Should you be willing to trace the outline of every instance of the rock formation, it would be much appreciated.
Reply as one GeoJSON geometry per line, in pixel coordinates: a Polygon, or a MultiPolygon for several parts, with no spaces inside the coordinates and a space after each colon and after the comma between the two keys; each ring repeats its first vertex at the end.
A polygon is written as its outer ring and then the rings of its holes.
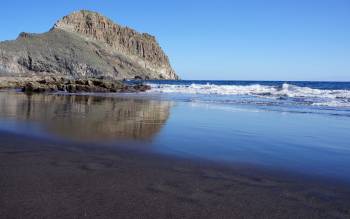
{"type": "Polygon", "coordinates": [[[21,33],[16,40],[0,42],[0,76],[55,76],[79,79],[85,78],[124,79],[178,79],[178,78],[171,66],[167,57],[153,36],[145,33],[139,33],[127,27],[123,27],[115,23],[109,19],[95,12],[83,10],[64,17],[56,23],[50,31],[42,34],[21,33]]]}
{"type": "Polygon", "coordinates": [[[143,92],[151,89],[150,85],[145,85],[141,83],[127,84],[123,83],[119,81],[106,81],[94,79],[93,80],[87,79],[69,80],[62,78],[49,78],[35,81],[27,81],[22,85],[16,87],[21,87],[23,92],[30,93],[57,92],[82,93],[86,92],[105,93],[111,93],[120,92],[118,93],[126,92],[130,93],[139,92],[143,92]]]}

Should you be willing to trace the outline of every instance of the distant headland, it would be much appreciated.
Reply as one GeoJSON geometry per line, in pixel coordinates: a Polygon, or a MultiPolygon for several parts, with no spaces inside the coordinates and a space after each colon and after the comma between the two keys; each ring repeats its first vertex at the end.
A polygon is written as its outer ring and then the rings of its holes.
{"type": "Polygon", "coordinates": [[[108,18],[96,12],[82,10],[68,15],[57,21],[49,31],[43,34],[21,33],[16,40],[10,41],[5,41],[0,43],[0,76],[5,77],[61,77],[73,79],[88,79],[92,78],[97,79],[117,80],[130,79],[160,79],[175,80],[179,78],[171,66],[168,58],[154,37],[146,33],[140,33],[130,28],[120,26],[108,18]]]}

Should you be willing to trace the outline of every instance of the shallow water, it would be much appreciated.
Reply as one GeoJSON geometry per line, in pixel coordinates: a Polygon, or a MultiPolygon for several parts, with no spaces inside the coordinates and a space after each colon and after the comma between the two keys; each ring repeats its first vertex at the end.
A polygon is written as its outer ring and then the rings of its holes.
{"type": "Polygon", "coordinates": [[[305,174],[350,182],[350,120],[347,109],[341,108],[328,109],[300,106],[289,107],[274,105],[242,104],[222,102],[210,102],[202,101],[203,96],[191,94],[167,94],[154,92],[143,94],[136,94],[76,95],[51,94],[47,95],[28,95],[12,92],[0,92],[0,130],[25,135],[71,141],[86,142],[104,145],[119,145],[122,141],[126,146],[132,145],[151,152],[190,158],[201,159],[230,163],[236,163],[254,165],[267,168],[305,174]]]}

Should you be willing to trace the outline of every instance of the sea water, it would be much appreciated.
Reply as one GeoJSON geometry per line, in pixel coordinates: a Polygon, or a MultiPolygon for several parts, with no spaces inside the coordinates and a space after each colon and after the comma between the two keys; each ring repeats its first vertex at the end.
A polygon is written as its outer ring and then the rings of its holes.
{"type": "Polygon", "coordinates": [[[153,88],[146,93],[130,94],[47,94],[27,95],[20,93],[0,92],[0,131],[15,132],[21,135],[43,136],[71,141],[79,141],[103,145],[117,145],[121,142],[138,147],[149,152],[193,159],[201,159],[224,163],[229,165],[244,164],[331,179],[350,182],[350,83],[342,82],[276,82],[242,81],[145,81],[153,88]]]}

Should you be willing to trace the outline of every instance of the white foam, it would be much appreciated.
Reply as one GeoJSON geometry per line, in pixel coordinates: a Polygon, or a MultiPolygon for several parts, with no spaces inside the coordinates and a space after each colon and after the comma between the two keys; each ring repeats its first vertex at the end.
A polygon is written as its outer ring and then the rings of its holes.
{"type": "Polygon", "coordinates": [[[317,89],[297,86],[285,83],[281,87],[256,84],[252,85],[217,85],[208,83],[208,84],[175,85],[171,84],[149,84],[153,88],[148,92],[165,93],[196,94],[213,95],[245,95],[266,98],[301,98],[306,99],[306,101],[312,102],[311,105],[319,106],[344,107],[350,107],[350,90],[337,90],[317,89]]]}
{"type": "Polygon", "coordinates": [[[152,88],[151,92],[170,93],[176,93],[199,94],[206,94],[229,95],[247,95],[257,93],[255,94],[261,93],[265,93],[274,92],[273,87],[258,85],[240,86],[242,85],[215,85],[209,84],[203,85],[199,84],[183,85],[159,84],[150,84],[152,88]]]}

